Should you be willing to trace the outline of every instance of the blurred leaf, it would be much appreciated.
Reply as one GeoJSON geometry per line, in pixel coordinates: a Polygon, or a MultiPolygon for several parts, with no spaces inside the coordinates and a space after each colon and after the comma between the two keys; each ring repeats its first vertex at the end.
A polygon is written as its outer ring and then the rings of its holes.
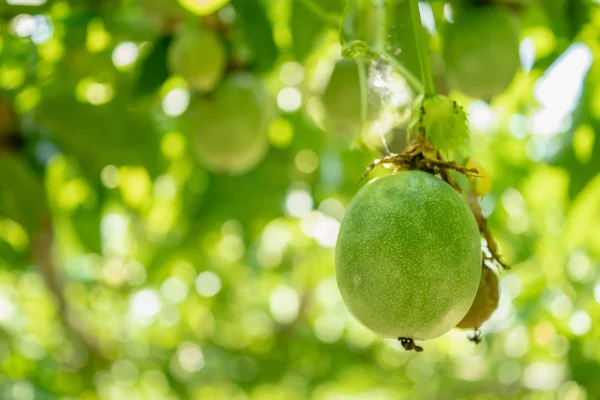
{"type": "Polygon", "coordinates": [[[577,34],[581,29],[590,19],[591,2],[587,0],[544,0],[537,2],[545,11],[550,22],[551,27],[557,35],[564,37],[570,41],[574,40],[577,34]]]}
{"type": "Polygon", "coordinates": [[[234,7],[236,11],[236,23],[239,23],[242,30],[247,37],[248,42],[254,53],[254,69],[258,72],[266,72],[273,66],[278,54],[278,49],[273,37],[273,30],[272,25],[266,13],[265,9],[259,0],[232,0],[231,3],[234,7]]]}
{"type": "Polygon", "coordinates": [[[90,252],[101,253],[101,240],[100,225],[102,217],[102,214],[98,208],[94,207],[87,207],[83,205],[78,207],[71,216],[71,220],[73,227],[82,243],[90,252]]]}
{"type": "Polygon", "coordinates": [[[326,28],[322,21],[313,14],[306,6],[302,0],[292,0],[291,10],[290,29],[292,36],[292,50],[296,59],[301,62],[307,57],[314,48],[316,42],[326,28]]]}
{"type": "MultiPolygon", "coordinates": [[[[332,29],[323,19],[315,14],[306,4],[306,0],[292,0],[290,15],[290,31],[292,35],[292,50],[297,61],[303,61],[314,49],[319,39],[327,28],[332,29]]],[[[340,19],[343,11],[343,2],[339,0],[323,0],[314,3],[319,6],[324,13],[330,13],[326,16],[332,16],[339,15],[340,19]]]]}
{"type": "Polygon", "coordinates": [[[0,157],[0,215],[13,220],[20,224],[29,232],[37,232],[40,228],[43,216],[47,212],[46,197],[40,180],[33,171],[21,158],[15,157],[0,157]]]}
{"type": "Polygon", "coordinates": [[[36,119],[51,132],[51,136],[65,153],[75,156],[90,182],[98,182],[102,170],[106,165],[143,165],[152,176],[160,169],[161,161],[159,157],[158,135],[148,112],[129,107],[122,99],[116,98],[105,104],[100,105],[82,104],[69,95],[60,95],[47,99],[36,109],[36,119]]]}
{"type": "Polygon", "coordinates": [[[136,87],[136,94],[142,96],[152,94],[157,91],[170,75],[167,63],[167,52],[173,37],[170,35],[165,35],[157,38],[153,44],[151,49],[142,62],[137,84],[136,87]]]}
{"type": "Polygon", "coordinates": [[[18,267],[24,267],[29,260],[28,257],[25,256],[16,251],[11,245],[2,238],[0,238],[0,268],[5,268],[12,269],[18,267]]]}
{"type": "Polygon", "coordinates": [[[417,77],[421,76],[416,40],[414,40],[414,30],[410,12],[410,2],[405,0],[388,0],[386,20],[387,30],[386,51],[404,65],[407,70],[417,77]]]}

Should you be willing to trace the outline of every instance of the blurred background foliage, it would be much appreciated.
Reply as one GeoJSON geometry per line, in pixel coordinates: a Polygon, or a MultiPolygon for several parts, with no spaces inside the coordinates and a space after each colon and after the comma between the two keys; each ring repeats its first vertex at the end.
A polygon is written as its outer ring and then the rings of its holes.
{"type": "Polygon", "coordinates": [[[501,306],[483,327],[485,340],[476,347],[459,331],[427,343],[424,354],[405,353],[396,341],[379,339],[358,324],[343,307],[333,276],[333,250],[340,221],[367,164],[386,149],[402,151],[413,91],[405,79],[419,73],[405,1],[351,2],[343,24],[344,0],[1,0],[0,5],[0,399],[52,399],[488,399],[503,398],[583,400],[600,398],[600,147],[600,7],[597,0],[434,0],[419,4],[432,51],[431,61],[438,91],[452,95],[468,112],[472,130],[471,154],[484,175],[478,189],[483,210],[512,270],[500,272],[501,306]],[[377,55],[358,62],[342,59],[340,41],[364,40],[377,55]],[[507,12],[514,31],[483,25],[475,14],[483,7],[496,15],[507,12]],[[361,130],[360,63],[366,64],[367,118],[361,130]]]}

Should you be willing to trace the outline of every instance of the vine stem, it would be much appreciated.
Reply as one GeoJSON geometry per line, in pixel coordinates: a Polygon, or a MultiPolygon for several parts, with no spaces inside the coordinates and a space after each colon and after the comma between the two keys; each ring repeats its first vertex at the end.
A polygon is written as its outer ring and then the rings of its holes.
{"type": "Polygon", "coordinates": [[[321,5],[317,2],[313,0],[299,0],[304,6],[323,22],[328,26],[334,29],[339,29],[340,22],[341,16],[329,13],[323,9],[321,5]]]}
{"type": "Polygon", "coordinates": [[[424,88],[423,92],[426,96],[435,94],[435,90],[429,56],[429,45],[426,37],[424,33],[424,29],[421,18],[418,4],[418,0],[410,0],[410,7],[411,17],[418,53],[419,62],[421,67],[422,77],[424,88]]]}
{"type": "Polygon", "coordinates": [[[53,229],[49,218],[44,218],[41,231],[33,237],[32,246],[32,261],[37,265],[39,272],[45,283],[50,293],[54,295],[58,308],[58,314],[64,328],[72,337],[84,346],[90,356],[98,361],[107,362],[108,360],[103,353],[98,339],[89,328],[81,319],[79,314],[74,311],[70,306],[66,297],[64,283],[53,261],[52,253],[53,239],[53,229]]]}
{"type": "Polygon", "coordinates": [[[365,62],[364,58],[357,58],[356,60],[358,72],[360,91],[360,102],[361,122],[360,126],[361,132],[364,127],[366,123],[368,115],[367,80],[367,74],[365,62]]]}

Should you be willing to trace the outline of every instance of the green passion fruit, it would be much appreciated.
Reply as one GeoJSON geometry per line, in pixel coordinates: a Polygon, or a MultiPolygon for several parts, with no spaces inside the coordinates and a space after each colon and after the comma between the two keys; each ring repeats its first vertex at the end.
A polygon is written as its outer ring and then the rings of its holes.
{"type": "Polygon", "coordinates": [[[476,221],[465,200],[448,184],[436,176],[420,171],[407,171],[372,180],[359,191],[350,203],[341,225],[336,247],[335,264],[336,279],[343,299],[350,312],[365,326],[383,337],[425,340],[439,337],[457,325],[472,306],[479,285],[482,261],[480,235],[476,221]]]}
{"type": "Polygon", "coordinates": [[[224,172],[235,174],[246,172],[257,164],[263,157],[267,148],[267,129],[269,112],[267,105],[269,104],[260,84],[252,75],[244,73],[237,73],[227,77],[210,97],[198,97],[193,98],[186,112],[188,127],[188,131],[191,135],[194,149],[197,156],[206,167],[215,172],[224,172]]]}
{"type": "Polygon", "coordinates": [[[472,6],[457,10],[454,23],[447,24],[444,32],[443,53],[448,81],[453,89],[457,89],[468,95],[486,100],[501,93],[507,89],[518,69],[520,64],[519,47],[519,31],[508,10],[491,6],[472,6]]]}
{"type": "Polygon", "coordinates": [[[227,61],[227,55],[223,44],[217,34],[211,31],[204,29],[186,29],[178,34],[169,47],[167,58],[169,68],[171,72],[181,76],[186,80],[192,89],[202,92],[211,91],[220,81],[225,69],[227,61]]]}
{"type": "Polygon", "coordinates": [[[477,329],[486,321],[490,318],[492,314],[498,306],[499,300],[499,286],[498,279],[495,273],[487,267],[483,267],[480,280],[479,287],[477,291],[475,299],[469,310],[462,320],[458,323],[456,327],[462,329],[477,329]]]}

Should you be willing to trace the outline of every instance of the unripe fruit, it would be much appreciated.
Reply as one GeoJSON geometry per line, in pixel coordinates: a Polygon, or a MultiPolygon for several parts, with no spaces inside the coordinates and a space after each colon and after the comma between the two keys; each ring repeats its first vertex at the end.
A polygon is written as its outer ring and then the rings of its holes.
{"type": "Polygon", "coordinates": [[[468,312],[462,320],[457,324],[456,328],[467,329],[477,329],[486,321],[490,318],[492,314],[498,306],[499,298],[499,288],[498,279],[495,273],[486,267],[483,267],[479,287],[474,301],[468,312]]]}
{"type": "MultiPolygon", "coordinates": [[[[362,127],[361,114],[361,89],[357,62],[344,59],[340,59],[335,65],[321,98],[324,109],[324,130],[346,137],[353,138],[361,134],[361,127],[369,130],[369,125],[376,119],[381,111],[382,104],[378,94],[371,92],[367,86],[367,115],[366,125],[362,127]]],[[[368,74],[368,67],[366,73],[368,74]]]]}
{"type": "Polygon", "coordinates": [[[335,65],[326,88],[321,98],[324,106],[325,116],[325,127],[327,131],[334,132],[348,136],[359,135],[361,124],[361,107],[359,78],[357,65],[354,61],[344,60],[340,60],[335,65]]]}
{"type": "Polygon", "coordinates": [[[374,1],[370,0],[348,0],[340,27],[340,42],[342,45],[342,54],[350,59],[353,59],[366,56],[366,50],[375,53],[381,53],[385,45],[385,31],[380,28],[386,24],[386,11],[385,2],[374,1]]]}
{"type": "Polygon", "coordinates": [[[520,65],[519,46],[519,33],[508,11],[498,7],[481,6],[459,9],[453,23],[447,25],[444,31],[443,56],[446,64],[446,73],[450,86],[471,96],[481,98],[486,100],[505,91],[511,82],[520,65]]]}
{"type": "Polygon", "coordinates": [[[220,81],[226,66],[227,58],[226,52],[223,44],[217,34],[208,30],[184,30],[174,40],[170,46],[168,52],[168,64],[169,68],[172,72],[181,76],[187,81],[191,88],[201,92],[211,91],[220,81]]]}
{"type": "Polygon", "coordinates": [[[182,9],[181,8],[176,0],[138,0],[139,5],[145,18],[153,25],[162,30],[170,32],[182,21],[183,17],[182,9]]]}
{"type": "Polygon", "coordinates": [[[179,0],[180,4],[181,4],[187,9],[196,14],[203,16],[210,15],[216,11],[224,5],[230,1],[228,0],[179,0]]]}
{"type": "Polygon", "coordinates": [[[403,337],[419,340],[433,339],[452,329],[466,314],[474,300],[481,276],[481,243],[477,223],[465,200],[446,182],[430,174],[419,171],[409,171],[373,180],[362,188],[351,201],[341,225],[336,248],[335,268],[337,283],[344,301],[351,313],[364,325],[381,336],[395,338],[403,337]]]}
{"type": "Polygon", "coordinates": [[[268,102],[259,82],[249,74],[235,74],[226,78],[210,98],[194,98],[186,112],[188,129],[192,137],[193,147],[197,156],[205,166],[215,172],[226,172],[234,174],[246,172],[257,164],[263,157],[267,147],[267,117],[269,113],[266,109],[268,102]]]}

